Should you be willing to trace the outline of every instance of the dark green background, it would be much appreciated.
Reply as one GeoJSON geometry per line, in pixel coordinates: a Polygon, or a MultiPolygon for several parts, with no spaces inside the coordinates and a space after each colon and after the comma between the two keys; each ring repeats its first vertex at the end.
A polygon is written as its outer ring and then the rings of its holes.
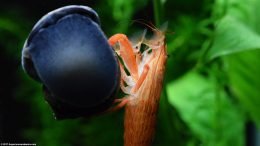
{"type": "Polygon", "coordinates": [[[0,73],[1,77],[0,100],[0,142],[21,143],[35,143],[41,146],[74,146],[81,145],[92,146],[123,145],[123,110],[115,113],[100,116],[89,119],[84,118],[71,120],[56,121],[53,117],[51,110],[42,97],[41,85],[28,77],[23,71],[20,64],[21,50],[24,42],[34,24],[46,13],[59,7],[71,4],[80,4],[87,5],[95,9],[100,16],[102,29],[108,37],[116,33],[124,33],[131,36],[144,30],[145,26],[135,21],[141,19],[159,26],[168,20],[168,30],[166,34],[169,56],[160,106],[156,133],[154,142],[154,146],[237,146],[252,145],[258,139],[254,137],[254,131],[260,122],[260,19],[259,10],[260,0],[156,0],[152,1],[146,0],[127,0],[69,1],[60,0],[44,1],[34,1],[26,0],[22,1],[6,0],[0,4],[0,62],[1,68],[0,73]]]}

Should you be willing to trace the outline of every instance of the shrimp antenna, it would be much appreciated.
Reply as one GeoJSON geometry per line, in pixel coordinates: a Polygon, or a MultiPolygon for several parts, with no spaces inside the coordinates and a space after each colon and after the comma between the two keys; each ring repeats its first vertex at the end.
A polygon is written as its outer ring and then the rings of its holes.
{"type": "Polygon", "coordinates": [[[136,19],[138,20],[133,20],[133,23],[137,22],[138,23],[142,24],[146,26],[152,30],[158,32],[159,31],[150,21],[149,23],[142,19],[136,19]]]}
{"type": "Polygon", "coordinates": [[[167,34],[174,34],[174,32],[168,31],[167,27],[168,29],[168,21],[164,22],[159,28],[159,29],[151,22],[147,22],[143,19],[136,19],[135,21],[134,19],[132,23],[136,23],[135,22],[142,24],[146,26],[152,30],[156,32],[163,32],[167,34]]]}

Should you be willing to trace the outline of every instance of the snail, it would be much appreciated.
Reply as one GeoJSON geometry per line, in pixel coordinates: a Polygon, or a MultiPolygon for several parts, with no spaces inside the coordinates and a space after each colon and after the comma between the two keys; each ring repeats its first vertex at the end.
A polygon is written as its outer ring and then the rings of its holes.
{"type": "Polygon", "coordinates": [[[36,23],[25,42],[22,52],[22,66],[24,70],[29,76],[43,85],[43,90],[45,94],[45,99],[51,107],[57,119],[77,118],[83,116],[87,117],[104,111],[111,107],[114,101],[115,97],[120,85],[120,71],[119,62],[113,49],[109,44],[106,37],[101,28],[98,15],[94,10],[86,6],[73,5],[60,8],[50,12],[44,16],[36,23]]]}

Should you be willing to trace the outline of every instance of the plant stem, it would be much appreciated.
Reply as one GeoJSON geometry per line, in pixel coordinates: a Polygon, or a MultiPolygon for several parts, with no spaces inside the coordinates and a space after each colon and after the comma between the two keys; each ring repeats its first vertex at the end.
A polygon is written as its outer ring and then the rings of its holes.
{"type": "Polygon", "coordinates": [[[161,0],[153,0],[153,6],[154,14],[155,24],[158,28],[162,23],[163,15],[163,8],[161,0]]]}

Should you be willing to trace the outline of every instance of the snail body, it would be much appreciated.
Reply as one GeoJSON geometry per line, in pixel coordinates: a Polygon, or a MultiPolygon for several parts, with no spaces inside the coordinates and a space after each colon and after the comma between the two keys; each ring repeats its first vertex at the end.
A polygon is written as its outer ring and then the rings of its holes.
{"type": "Polygon", "coordinates": [[[22,67],[29,76],[43,84],[43,89],[45,93],[45,98],[52,108],[57,119],[72,118],[83,116],[89,116],[103,111],[109,108],[113,103],[115,95],[119,87],[120,77],[120,71],[117,58],[111,46],[108,44],[107,39],[100,27],[99,17],[94,10],[86,6],[79,6],[74,5],[70,6],[66,6],[55,10],[42,17],[35,25],[25,43],[22,52],[22,67]]]}

